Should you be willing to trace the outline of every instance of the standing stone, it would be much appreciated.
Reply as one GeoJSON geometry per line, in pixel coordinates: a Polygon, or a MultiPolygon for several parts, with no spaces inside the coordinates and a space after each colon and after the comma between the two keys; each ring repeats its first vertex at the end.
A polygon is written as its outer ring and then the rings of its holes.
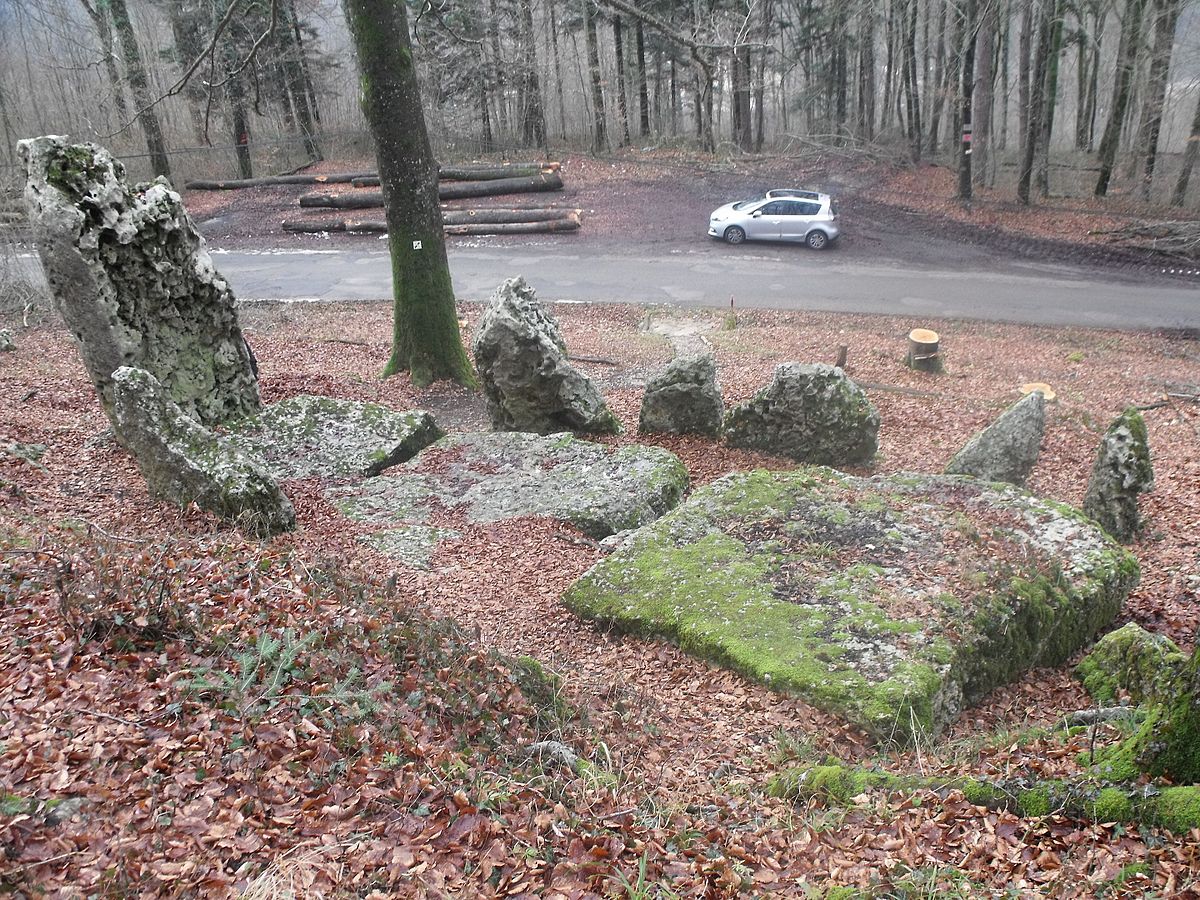
{"type": "Polygon", "coordinates": [[[1142,415],[1131,406],[1110,425],[1099,447],[1084,501],[1083,510],[1119,541],[1128,542],[1140,531],[1142,523],[1138,510],[1138,495],[1152,488],[1154,480],[1145,424],[1142,415]]]}
{"type": "Polygon", "coordinates": [[[184,506],[193,502],[246,530],[264,536],[295,527],[295,510],[259,457],[241,450],[233,441],[217,435],[185,414],[153,375],[143,370],[122,366],[111,377],[113,427],[122,444],[130,449],[152,496],[184,506]]]}
{"type": "Polygon", "coordinates": [[[804,462],[829,465],[853,464],[869,461],[877,451],[877,435],[880,421],[878,412],[864,392],[839,368],[823,364],[804,364],[792,362],[777,366],[772,382],[753,398],[732,409],[725,418],[725,439],[730,446],[758,450],[804,462]]]}
{"type": "Polygon", "coordinates": [[[11,352],[16,350],[16,344],[11,330],[7,329],[0,329],[0,352],[11,352]]]}
{"type": "Polygon", "coordinates": [[[1023,486],[1037,461],[1045,424],[1044,398],[1041,392],[1033,391],[1009,407],[990,425],[972,437],[951,460],[945,470],[947,474],[970,475],[986,480],[1004,482],[1023,486]]]}
{"type": "Polygon", "coordinates": [[[177,194],[163,178],[131,188],[126,182],[124,166],[96,144],[70,144],[62,137],[48,136],[20,142],[19,148],[27,170],[25,194],[32,229],[57,309],[79,342],[82,358],[108,415],[113,418],[114,389],[111,374],[123,365],[143,369],[158,379],[184,414],[207,426],[254,414],[262,406],[250,353],[239,326],[232,291],[215,270],[211,258],[177,194]]]}
{"type": "Polygon", "coordinates": [[[520,276],[505,281],[495,291],[483,315],[472,345],[492,424],[496,430],[547,433],[568,431],[618,433],[621,426],[592,381],[569,364],[565,344],[557,323],[537,299],[534,292],[520,276]]]}
{"type": "Polygon", "coordinates": [[[692,433],[715,436],[720,433],[724,410],[722,398],[716,377],[716,364],[711,354],[675,357],[663,372],[651,379],[646,388],[641,408],[639,430],[643,433],[656,433],[661,432],[679,434],[692,433]]]}

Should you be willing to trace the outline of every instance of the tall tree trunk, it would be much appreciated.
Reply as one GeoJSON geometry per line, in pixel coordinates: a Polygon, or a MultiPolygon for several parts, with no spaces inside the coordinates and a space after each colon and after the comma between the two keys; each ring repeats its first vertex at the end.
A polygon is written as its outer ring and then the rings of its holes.
{"type": "Polygon", "coordinates": [[[143,130],[153,172],[157,176],[170,177],[170,165],[159,121],[156,113],[140,51],[126,5],[125,0],[108,0],[114,28],[121,42],[127,78],[137,110],[137,118],[143,130]]]}
{"type": "Polygon", "coordinates": [[[1026,150],[1026,143],[1029,132],[1029,116],[1031,100],[1030,84],[1031,80],[1030,70],[1035,26],[1033,14],[1034,2],[1045,2],[1045,0],[1019,0],[1020,22],[1020,32],[1018,42],[1018,118],[1020,157],[1024,158],[1026,150]]]}
{"type": "Polygon", "coordinates": [[[887,15],[885,22],[885,61],[884,70],[885,76],[880,125],[880,131],[887,131],[892,121],[892,107],[896,52],[895,5],[900,0],[888,0],[887,15]]]}
{"type": "Polygon", "coordinates": [[[1043,91],[1044,105],[1039,132],[1037,157],[1035,173],[1035,184],[1037,193],[1040,198],[1049,197],[1049,158],[1057,96],[1059,64],[1061,56],[1064,8],[1063,0],[1054,0],[1050,50],[1046,71],[1046,83],[1043,91]]]}
{"type": "Polygon", "coordinates": [[[1107,7],[1097,2],[1094,13],[1094,34],[1090,49],[1090,61],[1085,104],[1084,139],[1083,149],[1090,153],[1094,151],[1095,125],[1096,120],[1102,34],[1107,17],[1107,7]]]}
{"type": "Polygon", "coordinates": [[[1109,119],[1102,138],[1099,153],[1100,171],[1094,192],[1095,196],[1102,197],[1106,195],[1119,147],[1121,131],[1124,124],[1129,103],[1133,71],[1136,64],[1140,41],[1141,23],[1145,0],[1127,0],[1118,53],[1117,67],[1109,119]]]}
{"type": "Polygon", "coordinates": [[[1142,162],[1141,195],[1143,200],[1149,201],[1157,158],[1166,90],[1176,27],[1180,10],[1180,0],[1158,0],[1155,24],[1155,33],[1146,98],[1143,106],[1138,135],[1138,154],[1142,162]]]}
{"type": "Polygon", "coordinates": [[[294,105],[296,117],[303,139],[306,152],[310,160],[315,162],[324,158],[317,141],[314,119],[304,81],[302,62],[304,52],[302,44],[297,41],[296,36],[299,32],[293,0],[288,0],[283,9],[286,19],[285,26],[279,33],[284,72],[288,92],[294,105]]]}
{"type": "MultiPolygon", "coordinates": [[[[1012,18],[1008,7],[1005,7],[997,56],[999,60],[1000,80],[1001,85],[1000,124],[996,146],[998,152],[1006,151],[1008,145],[1010,93],[1010,69],[1009,56],[1011,48],[1011,36],[1012,18]]],[[[989,174],[989,185],[993,183],[989,174]]]]}
{"type": "Polygon", "coordinates": [[[481,150],[485,153],[493,151],[495,143],[495,137],[493,132],[489,107],[488,85],[489,81],[484,55],[481,50],[480,68],[478,80],[478,101],[481,125],[481,150]]]}
{"type": "Polygon", "coordinates": [[[627,82],[625,70],[623,27],[620,15],[613,15],[613,32],[616,67],[617,71],[616,86],[617,110],[621,128],[622,139],[622,146],[630,144],[630,137],[627,104],[627,82]]]}
{"type": "Polygon", "coordinates": [[[545,18],[543,22],[548,21],[557,105],[558,109],[560,127],[558,133],[561,140],[565,141],[567,136],[567,119],[564,94],[564,76],[562,71],[558,41],[558,23],[555,3],[551,2],[545,4],[545,18]]]}
{"type": "Polygon", "coordinates": [[[998,0],[983,0],[984,7],[977,40],[977,69],[975,101],[972,106],[972,177],[975,185],[987,184],[991,151],[995,73],[996,46],[1000,20],[998,0]]]}
{"type": "Polygon", "coordinates": [[[868,141],[873,140],[874,134],[876,81],[875,64],[875,15],[871,7],[867,6],[863,11],[860,26],[858,86],[857,96],[859,134],[868,141]]]}
{"type": "Polygon", "coordinates": [[[912,159],[914,163],[920,162],[923,137],[921,126],[920,102],[917,72],[916,34],[917,30],[917,0],[907,0],[904,23],[904,42],[903,69],[905,105],[912,159]]]}
{"type": "Polygon", "coordinates": [[[298,52],[298,63],[307,103],[314,126],[319,130],[321,123],[321,114],[316,91],[311,75],[299,17],[295,11],[294,0],[288,0],[290,10],[293,29],[294,44],[298,52]]]}
{"type": "Polygon", "coordinates": [[[1200,156],[1200,92],[1197,96],[1197,103],[1180,173],[1172,194],[1171,205],[1177,207],[1183,206],[1185,202],[1191,174],[1200,156]]]}
{"type": "Polygon", "coordinates": [[[940,126],[945,95],[944,84],[946,68],[946,34],[947,0],[939,0],[936,30],[936,48],[932,75],[933,99],[929,133],[929,151],[934,154],[938,147],[940,126]]]}
{"type": "Polygon", "coordinates": [[[592,105],[594,113],[593,123],[594,127],[593,144],[593,152],[602,152],[607,147],[607,124],[598,46],[598,38],[596,21],[600,13],[592,0],[583,0],[585,21],[585,38],[590,80],[592,105]]]}
{"type": "Polygon", "coordinates": [[[753,138],[751,116],[751,68],[750,49],[748,45],[744,44],[734,47],[731,55],[732,137],[738,148],[744,152],[750,152],[753,148],[753,138]]]}
{"type": "Polygon", "coordinates": [[[1022,139],[1021,160],[1018,177],[1017,196],[1023,204],[1029,205],[1035,158],[1045,105],[1044,90],[1046,83],[1046,70],[1051,47],[1053,24],[1053,10],[1056,0],[1037,0],[1039,6],[1038,13],[1037,41],[1032,56],[1028,80],[1029,105],[1025,117],[1025,131],[1022,139]]]}
{"type": "MultiPolygon", "coordinates": [[[[764,49],[759,52],[757,64],[755,68],[753,92],[754,96],[754,152],[761,152],[765,142],[765,89],[767,62],[767,51],[764,49]]],[[[759,40],[765,47],[769,44],[772,27],[773,9],[773,0],[762,0],[759,21],[759,40]]]]}
{"type": "Polygon", "coordinates": [[[963,39],[964,43],[960,90],[960,114],[961,130],[958,166],[958,199],[964,201],[972,200],[972,163],[973,129],[972,105],[975,82],[975,71],[977,0],[963,0],[963,39]]]}
{"type": "Polygon", "coordinates": [[[519,13],[521,28],[522,58],[521,84],[524,101],[522,108],[522,136],[525,146],[546,147],[546,122],[539,75],[533,19],[532,0],[525,0],[519,4],[519,13]]]}
{"type": "Polygon", "coordinates": [[[641,20],[637,20],[635,28],[637,74],[638,87],[639,123],[638,132],[640,137],[648,137],[650,130],[650,108],[644,37],[644,27],[641,20]]]}
{"type": "Polygon", "coordinates": [[[475,381],[462,341],[446,253],[437,185],[438,175],[426,129],[404,0],[343,0],[346,17],[356,50],[363,89],[363,110],[374,139],[384,201],[393,274],[394,321],[392,352],[383,377],[408,370],[414,384],[425,385],[444,377],[471,386],[475,381]]]}
{"type": "Polygon", "coordinates": [[[98,4],[94,6],[87,0],[80,0],[81,4],[95,27],[99,41],[103,62],[113,101],[115,112],[119,122],[123,125],[128,121],[129,115],[124,93],[122,80],[117,69],[112,26],[108,16],[106,6],[98,4]]]}
{"type": "Polygon", "coordinates": [[[497,0],[489,0],[490,15],[487,23],[489,44],[491,51],[491,67],[490,76],[494,88],[491,93],[496,106],[496,127],[503,137],[510,133],[509,126],[507,91],[508,82],[506,65],[502,53],[500,37],[500,12],[497,5],[497,0]]]}

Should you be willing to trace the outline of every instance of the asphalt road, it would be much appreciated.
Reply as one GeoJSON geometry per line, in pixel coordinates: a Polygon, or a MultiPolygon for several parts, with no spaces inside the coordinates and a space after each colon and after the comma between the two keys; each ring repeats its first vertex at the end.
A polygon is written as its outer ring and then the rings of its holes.
{"type": "MultiPolygon", "coordinates": [[[[728,307],[731,295],[739,308],[769,308],[974,319],[1049,325],[1067,325],[1127,329],[1200,327],[1200,278],[1165,279],[1086,270],[1064,265],[971,258],[958,268],[930,268],[928,264],[908,266],[899,261],[871,262],[838,250],[818,253],[799,246],[756,245],[737,247],[699,241],[696,247],[630,255],[553,244],[504,247],[451,247],[450,262],[457,296],[467,300],[484,300],[505,277],[523,274],[544,300],[728,307]]],[[[213,250],[215,264],[242,300],[384,300],[391,296],[389,259],[381,249],[213,250]]]]}

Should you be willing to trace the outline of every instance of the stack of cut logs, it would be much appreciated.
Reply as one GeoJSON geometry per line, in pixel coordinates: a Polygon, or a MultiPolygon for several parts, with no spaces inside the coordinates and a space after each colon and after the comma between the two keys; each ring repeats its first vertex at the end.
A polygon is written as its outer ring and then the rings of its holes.
{"type": "MultiPolygon", "coordinates": [[[[444,166],[439,167],[439,196],[442,201],[562,190],[563,184],[558,162],[523,162],[486,165],[444,166]]],[[[582,210],[549,204],[535,207],[442,207],[445,233],[454,235],[519,234],[575,231],[580,227],[582,210]]],[[[355,190],[338,193],[317,192],[302,194],[298,205],[309,210],[382,210],[383,199],[378,175],[373,173],[344,173],[325,175],[287,175],[235,181],[189,181],[184,187],[195,190],[224,190],[275,185],[311,184],[315,185],[350,184],[355,190]]],[[[381,212],[376,218],[307,218],[286,220],[281,224],[285,231],[308,233],[333,232],[368,233],[386,233],[387,227],[381,212]]]]}

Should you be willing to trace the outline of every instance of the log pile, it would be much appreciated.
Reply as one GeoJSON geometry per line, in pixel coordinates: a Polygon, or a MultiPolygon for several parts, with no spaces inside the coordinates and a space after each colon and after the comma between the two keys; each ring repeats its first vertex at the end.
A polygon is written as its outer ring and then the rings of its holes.
{"type": "MultiPolygon", "coordinates": [[[[534,209],[502,209],[448,210],[443,212],[444,230],[447,235],[465,235],[559,233],[574,231],[580,229],[582,209],[567,209],[538,208],[534,209]]],[[[285,231],[300,233],[344,232],[349,233],[387,233],[387,224],[381,220],[325,219],[284,220],[282,226],[285,231]]]]}
{"type": "MultiPolygon", "coordinates": [[[[528,176],[470,181],[439,183],[439,199],[444,200],[506,195],[514,193],[545,192],[561,190],[563,185],[560,175],[553,170],[528,176]]],[[[299,198],[299,206],[345,209],[383,208],[383,196],[381,191],[356,191],[343,194],[334,194],[319,192],[304,194],[299,198]]]]}
{"type": "MultiPolygon", "coordinates": [[[[379,176],[374,171],[354,173],[307,174],[292,174],[245,179],[219,180],[193,180],[185,182],[184,188],[190,190],[229,190],[282,185],[349,184],[355,187],[379,186],[379,176]]],[[[533,176],[558,172],[561,163],[544,161],[531,161],[499,164],[446,166],[439,167],[439,181],[481,181],[533,176]]]]}
{"type": "Polygon", "coordinates": [[[1179,221],[1145,222],[1141,221],[1107,231],[1092,231],[1088,233],[1107,236],[1109,240],[1128,248],[1155,252],[1190,262],[1200,262],[1200,221],[1179,221]]]}

